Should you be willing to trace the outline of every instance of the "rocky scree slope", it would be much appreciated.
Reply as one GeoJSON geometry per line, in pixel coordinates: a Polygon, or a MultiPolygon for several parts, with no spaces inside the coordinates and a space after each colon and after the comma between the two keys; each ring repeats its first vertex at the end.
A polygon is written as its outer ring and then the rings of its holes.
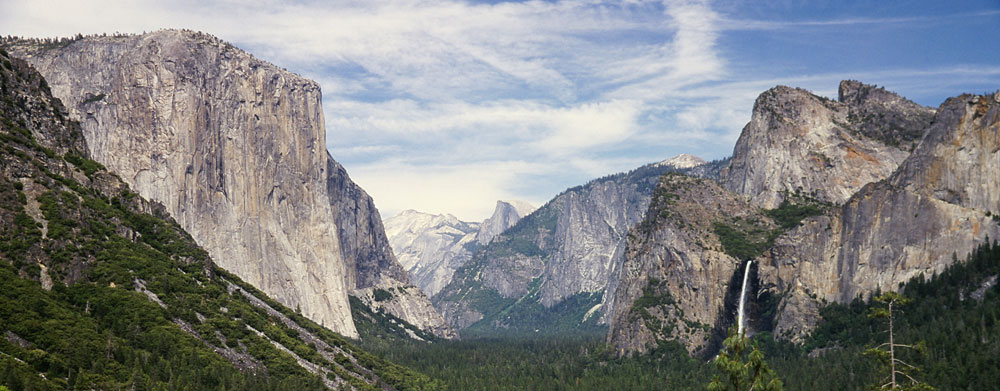
{"type": "Polygon", "coordinates": [[[817,323],[820,302],[847,302],[860,295],[866,297],[876,290],[891,290],[913,277],[938,273],[968,251],[987,237],[996,238],[1000,235],[1000,136],[1000,92],[991,96],[965,95],[949,99],[940,106],[932,124],[912,153],[889,178],[866,186],[839,208],[828,215],[813,218],[775,242],[775,246],[760,259],[760,276],[782,299],[774,327],[779,336],[799,340],[817,323]]]}
{"type": "Polygon", "coordinates": [[[92,157],[116,172],[141,195],[159,202],[221,265],[288,306],[300,309],[304,315],[345,336],[357,336],[347,298],[350,293],[369,299],[375,287],[394,288],[401,293],[378,305],[406,320],[444,336],[450,332],[420,291],[408,284],[405,273],[392,256],[372,201],[327,153],[320,89],[316,83],[275,67],[213,37],[188,31],[166,30],[138,36],[87,37],[52,47],[33,41],[6,42],[12,51],[24,56],[50,81],[54,94],[66,102],[72,117],[80,121],[92,157]]]}
{"type": "MultiPolygon", "coordinates": [[[[614,305],[613,293],[620,267],[626,234],[630,228],[641,220],[660,175],[677,169],[670,165],[650,164],[629,172],[596,179],[585,185],[568,189],[477,250],[469,262],[457,269],[451,282],[431,299],[451,325],[457,328],[466,328],[475,324],[480,331],[531,332],[586,328],[605,323],[607,314],[614,305]]],[[[686,170],[692,170],[708,166],[703,164],[686,170]]],[[[704,169],[703,173],[712,173],[718,170],[704,169]]]]}
{"type": "Polygon", "coordinates": [[[216,266],[209,255],[167,215],[165,208],[132,192],[121,179],[90,158],[81,129],[58,99],[52,97],[47,82],[25,62],[0,50],[0,335],[0,360],[12,389],[169,389],[348,389],[365,390],[410,389],[431,383],[425,376],[381,360],[348,344],[343,338],[306,319],[216,266]]]}
{"type": "Polygon", "coordinates": [[[529,204],[517,201],[498,201],[493,215],[480,223],[461,221],[451,214],[435,215],[408,210],[386,220],[386,233],[398,259],[408,273],[411,280],[429,296],[435,295],[450,282],[455,270],[469,260],[475,250],[534,210],[529,204]]]}
{"type": "Polygon", "coordinates": [[[779,86],[762,93],[755,103],[752,116],[737,142],[729,165],[720,176],[724,188],[747,197],[763,208],[777,208],[786,194],[803,192],[820,201],[841,204],[866,184],[885,178],[907,157],[915,141],[929,124],[934,110],[920,106],[884,89],[851,81],[843,81],[840,86],[839,101],[832,101],[801,89],[779,86]]]}

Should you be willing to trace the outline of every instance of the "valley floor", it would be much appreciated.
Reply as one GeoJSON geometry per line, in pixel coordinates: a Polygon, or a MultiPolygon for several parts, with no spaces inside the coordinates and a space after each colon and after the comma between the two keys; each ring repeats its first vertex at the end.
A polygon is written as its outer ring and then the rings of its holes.
{"type": "MultiPolygon", "coordinates": [[[[410,367],[442,382],[446,390],[704,390],[717,371],[708,358],[693,358],[678,344],[667,344],[642,357],[620,358],[604,342],[604,334],[594,333],[565,338],[469,338],[465,340],[434,343],[388,341],[374,337],[363,343],[363,347],[393,362],[410,367]]],[[[927,346],[923,353],[907,353],[903,360],[922,368],[916,377],[939,390],[998,390],[1000,375],[1000,285],[995,284],[1000,268],[1000,245],[982,245],[968,258],[929,280],[915,279],[904,286],[905,295],[914,301],[898,315],[896,341],[911,344],[921,341],[927,346]]],[[[872,305],[859,299],[847,305],[833,304],[822,308],[823,321],[803,346],[774,341],[769,332],[759,332],[753,338],[765,355],[765,359],[784,383],[784,390],[863,390],[880,379],[878,364],[863,351],[885,341],[883,321],[867,317],[872,305]]]]}

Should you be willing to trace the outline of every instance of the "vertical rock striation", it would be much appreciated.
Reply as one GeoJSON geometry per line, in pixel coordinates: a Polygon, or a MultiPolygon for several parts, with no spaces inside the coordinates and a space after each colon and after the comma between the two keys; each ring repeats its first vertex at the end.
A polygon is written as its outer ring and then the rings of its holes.
{"type": "Polygon", "coordinates": [[[846,302],[859,295],[866,296],[878,289],[889,290],[917,275],[932,275],[952,263],[953,254],[962,255],[987,236],[997,239],[1000,227],[994,217],[1000,210],[1000,94],[990,96],[964,95],[950,99],[941,105],[933,122],[910,156],[893,175],[885,180],[865,186],[835,213],[812,219],[778,240],[761,264],[761,276],[784,296],[776,324],[778,335],[797,340],[805,336],[818,319],[819,300],[846,302]]]}
{"type": "MultiPolygon", "coordinates": [[[[483,330],[548,331],[606,322],[610,309],[614,307],[614,294],[623,255],[626,235],[631,227],[641,221],[660,174],[679,169],[669,164],[656,163],[647,165],[627,173],[612,175],[566,190],[479,249],[467,263],[456,271],[451,283],[433,298],[436,306],[453,327],[464,328],[480,322],[477,326],[483,330]]],[[[689,163],[693,159],[678,159],[689,163]]]]}
{"type": "Polygon", "coordinates": [[[521,201],[497,201],[494,213],[488,218],[479,224],[479,229],[476,236],[476,241],[481,245],[488,244],[495,237],[507,229],[515,225],[520,219],[534,211],[536,208],[529,204],[521,201]]]}
{"type": "MultiPolygon", "coordinates": [[[[269,64],[213,37],[188,31],[167,30],[137,36],[84,38],[54,49],[17,41],[10,46],[48,78],[54,94],[65,101],[73,117],[80,120],[92,157],[118,174],[142,196],[159,202],[221,265],[289,307],[300,309],[304,315],[346,336],[357,336],[347,298],[350,292],[383,282],[407,285],[405,273],[392,256],[371,199],[347,177],[346,172],[326,154],[325,127],[318,84],[269,64]]],[[[430,307],[425,297],[414,297],[414,302],[430,307]]]]}
{"type": "MultiPolygon", "coordinates": [[[[615,295],[619,305],[614,306],[610,315],[608,341],[622,354],[643,353],[668,340],[678,341],[691,352],[703,352],[708,348],[713,327],[727,316],[723,312],[730,278],[738,271],[741,261],[725,252],[714,228],[714,223],[763,221],[767,219],[759,208],[747,204],[745,199],[726,190],[710,180],[669,173],[662,178],[643,220],[630,231],[620,277],[615,295]]],[[[765,228],[774,228],[765,222],[765,228]]]]}

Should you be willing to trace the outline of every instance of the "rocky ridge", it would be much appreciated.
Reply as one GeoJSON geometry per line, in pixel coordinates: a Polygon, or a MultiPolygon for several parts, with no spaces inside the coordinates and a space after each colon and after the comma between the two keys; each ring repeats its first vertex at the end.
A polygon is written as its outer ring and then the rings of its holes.
{"type": "MultiPolygon", "coordinates": [[[[87,37],[51,48],[24,41],[8,43],[11,50],[23,56],[49,80],[54,94],[65,101],[72,117],[80,120],[92,156],[113,170],[142,195],[159,202],[223,266],[286,305],[299,309],[308,317],[346,336],[357,336],[346,296],[354,292],[361,295],[377,286],[408,286],[405,273],[388,249],[379,218],[369,197],[348,178],[345,171],[327,155],[320,88],[317,84],[271,65],[211,36],[188,31],[166,30],[137,36],[87,37]]],[[[447,329],[419,291],[408,289],[404,307],[417,306],[420,310],[397,314],[401,319],[441,330],[447,329]]]]}
{"type": "Polygon", "coordinates": [[[68,378],[77,388],[98,389],[193,387],[245,388],[251,383],[270,388],[309,385],[309,389],[410,389],[430,383],[430,379],[372,356],[268,297],[235,276],[217,267],[211,258],[167,213],[164,206],[135,194],[121,178],[90,158],[82,129],[59,99],[52,96],[48,82],[28,64],[0,49],[0,271],[2,311],[0,318],[6,339],[18,343],[4,348],[6,358],[17,361],[20,375],[29,388],[66,389],[68,378]],[[171,372],[171,379],[149,375],[160,370],[171,372]],[[132,357],[157,357],[140,365],[132,357]],[[200,376],[211,367],[212,377],[200,376]]]}
{"type": "Polygon", "coordinates": [[[479,249],[467,263],[456,271],[451,283],[433,297],[435,305],[455,328],[466,328],[479,322],[476,327],[485,330],[531,331],[581,327],[605,323],[607,314],[614,305],[614,290],[620,268],[626,235],[631,227],[641,220],[660,175],[678,169],[672,166],[653,163],[629,172],[596,179],[587,184],[566,190],[479,249]]]}
{"type": "Polygon", "coordinates": [[[689,179],[686,186],[677,186],[678,181],[666,175],[659,186],[673,189],[668,203],[655,196],[642,224],[635,227],[625,258],[608,340],[626,354],[645,351],[662,341],[677,340],[693,352],[710,352],[714,341],[734,319],[734,292],[741,288],[733,258],[720,257],[704,263],[717,248],[705,243],[717,238],[725,254],[754,262],[751,275],[751,332],[773,330],[778,337],[800,341],[818,321],[822,302],[844,302],[882,290],[893,289],[912,277],[938,272],[986,238],[1000,234],[997,213],[1000,184],[995,173],[1000,172],[1000,93],[990,96],[965,95],[947,100],[938,110],[926,109],[884,90],[850,81],[841,82],[840,102],[825,101],[802,90],[777,87],[759,97],[751,121],[743,131],[729,167],[721,172],[719,183],[736,193],[705,191],[712,186],[689,179]],[[801,158],[818,150],[837,159],[825,159],[826,169],[802,174],[800,183],[788,179],[812,163],[801,158]],[[827,183],[818,178],[850,177],[866,167],[872,170],[861,184],[834,181],[827,183]],[[856,159],[864,147],[869,157],[884,156],[889,162],[856,159]],[[721,291],[698,286],[705,281],[729,286],[721,291]],[[707,221],[713,222],[713,232],[697,232],[707,221]],[[742,198],[746,204],[743,211],[731,209],[742,198]],[[726,242],[740,244],[749,252],[726,246],[726,242]],[[726,216],[743,216],[744,226],[726,216]],[[719,216],[697,210],[704,205],[719,216]],[[720,222],[735,229],[719,230],[720,222]],[[842,201],[833,195],[851,193],[842,201]],[[783,142],[791,152],[779,150],[783,142]],[[894,169],[882,177],[887,165],[894,169]],[[714,276],[700,276],[713,269],[714,276]],[[763,151],[777,156],[764,158],[763,151]]]}
{"type": "Polygon", "coordinates": [[[1000,127],[1000,92],[991,96],[964,95],[949,99],[940,106],[932,124],[912,153],[889,178],[866,186],[831,214],[810,219],[797,229],[778,239],[774,247],[761,258],[761,278],[783,297],[775,325],[778,335],[795,340],[802,338],[818,320],[818,308],[821,301],[846,302],[859,295],[866,297],[878,289],[889,290],[915,276],[936,274],[953,262],[954,253],[960,258],[986,237],[997,238],[1000,233],[1000,223],[995,216],[1000,210],[1000,127]]]}
{"type": "Polygon", "coordinates": [[[850,81],[841,82],[839,102],[817,96],[805,90],[779,86],[762,93],[755,103],[751,120],[746,126],[736,144],[730,164],[720,176],[724,188],[747,197],[762,208],[776,208],[785,198],[785,194],[803,192],[818,200],[841,204],[866,184],[885,178],[908,156],[908,145],[929,125],[933,109],[923,107],[884,90],[850,81]]]}
{"type": "Polygon", "coordinates": [[[615,295],[620,304],[613,309],[610,318],[608,340],[621,353],[644,353],[662,341],[676,340],[693,352],[703,352],[708,348],[712,331],[725,319],[723,312],[731,278],[744,262],[726,252],[719,237],[717,224],[725,223],[732,226],[771,230],[775,227],[761,209],[748,205],[745,199],[726,190],[710,180],[668,173],[661,179],[642,222],[630,230],[620,278],[615,295]]]}
{"type": "Polygon", "coordinates": [[[410,210],[404,211],[386,220],[386,231],[390,243],[402,265],[407,271],[412,281],[429,296],[433,296],[449,283],[455,270],[467,262],[478,247],[489,242],[495,236],[513,225],[524,216],[535,210],[531,205],[520,201],[498,201],[493,215],[480,223],[461,221],[453,215],[433,215],[410,210]]]}

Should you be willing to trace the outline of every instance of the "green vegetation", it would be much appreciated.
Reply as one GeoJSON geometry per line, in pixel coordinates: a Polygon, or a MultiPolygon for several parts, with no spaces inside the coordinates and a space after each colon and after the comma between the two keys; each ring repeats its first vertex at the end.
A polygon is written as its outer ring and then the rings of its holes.
{"type": "Polygon", "coordinates": [[[754,259],[772,246],[774,241],[782,230],[768,229],[760,223],[736,218],[732,223],[712,222],[713,231],[719,239],[723,247],[724,252],[736,258],[744,261],[754,259]]]}
{"type": "Polygon", "coordinates": [[[614,350],[606,345],[602,334],[577,334],[577,336],[547,336],[543,338],[488,338],[463,341],[445,341],[433,344],[417,343],[400,343],[385,347],[363,342],[361,347],[383,355],[387,359],[416,369],[442,381],[446,390],[462,391],[471,390],[580,390],[626,390],[645,391],[702,389],[709,379],[710,367],[698,360],[690,358],[681,346],[675,343],[665,343],[650,354],[632,358],[619,358],[614,350]]]}
{"type": "Polygon", "coordinates": [[[494,314],[461,331],[464,337],[492,337],[503,336],[509,338],[551,336],[570,334],[602,334],[608,331],[606,327],[597,325],[597,316],[586,317],[588,311],[601,302],[604,292],[580,293],[568,297],[548,308],[541,304],[536,294],[531,293],[494,314]]]}
{"type": "Polygon", "coordinates": [[[775,220],[775,221],[782,229],[787,230],[796,227],[806,218],[823,214],[829,206],[814,200],[803,197],[798,197],[794,201],[787,198],[781,202],[778,208],[766,211],[766,214],[775,220]]]}
{"type": "Polygon", "coordinates": [[[390,300],[393,298],[393,294],[386,290],[380,288],[376,288],[373,292],[373,299],[377,302],[381,302],[390,300]]]}
{"type": "Polygon", "coordinates": [[[648,310],[652,308],[658,308],[664,314],[668,312],[670,307],[676,309],[676,303],[665,288],[666,282],[650,278],[643,290],[643,294],[633,302],[629,312],[630,318],[640,317],[647,329],[654,333],[654,338],[659,341],[670,337],[673,331],[677,326],[673,317],[667,317],[664,320],[652,315],[648,310]]]}
{"type": "Polygon", "coordinates": [[[93,177],[95,172],[106,170],[104,166],[97,162],[88,158],[85,158],[77,154],[71,152],[64,155],[64,159],[84,172],[87,177],[93,177]]]}
{"type": "MultiPolygon", "coordinates": [[[[444,341],[432,344],[402,341],[384,344],[367,338],[362,346],[395,362],[412,367],[441,381],[447,390],[601,390],[616,389],[639,390],[703,390],[719,372],[717,365],[693,358],[675,341],[661,341],[650,353],[634,357],[622,357],[604,342],[604,333],[582,335],[576,338],[546,336],[542,338],[511,337],[499,338],[468,338],[464,341],[444,341]]],[[[899,316],[895,331],[897,341],[926,341],[926,355],[904,351],[899,358],[912,365],[924,368],[919,378],[939,390],[995,390],[1000,371],[997,361],[1000,351],[1000,286],[989,284],[1000,272],[1000,245],[982,245],[967,258],[931,279],[916,278],[903,286],[902,295],[914,301],[899,316]]],[[[848,391],[860,390],[881,379],[878,361],[863,353],[886,340],[884,320],[869,318],[871,309],[881,304],[860,299],[851,303],[826,305],[820,309],[822,320],[812,335],[799,345],[774,340],[769,332],[761,332],[742,342],[741,354],[728,354],[725,367],[732,369],[734,361],[746,369],[747,378],[754,370],[767,380],[764,367],[770,368],[788,390],[848,391]]],[[[637,303],[640,308],[669,305],[670,299],[654,290],[661,282],[650,280],[650,285],[637,303]]],[[[719,381],[726,382],[728,376],[721,376],[719,381]]]]}
{"type": "Polygon", "coordinates": [[[750,260],[762,254],[773,246],[775,239],[787,231],[797,226],[806,218],[823,214],[831,206],[811,198],[797,194],[785,194],[785,198],[778,208],[764,211],[765,215],[772,219],[778,228],[760,219],[748,219],[734,218],[727,221],[717,221],[712,223],[713,231],[721,242],[724,252],[740,260],[750,260]]]}
{"type": "Polygon", "coordinates": [[[708,387],[709,391],[780,391],[784,388],[782,383],[764,360],[764,355],[758,348],[757,344],[753,344],[743,335],[737,335],[736,330],[730,327],[728,338],[723,343],[723,349],[713,361],[718,373],[708,387]]]}
{"type": "Polygon", "coordinates": [[[0,116],[0,250],[0,385],[13,391],[82,389],[183,390],[324,390],[324,378],[347,382],[354,389],[375,391],[389,387],[402,390],[438,389],[438,385],[426,376],[383,360],[351,345],[348,341],[270,299],[232,275],[214,266],[210,258],[159,206],[140,199],[100,165],[84,157],[77,125],[57,118],[30,96],[44,89],[39,76],[0,70],[5,79],[0,116]],[[322,369],[311,373],[298,364],[301,359],[322,369]],[[92,187],[76,182],[82,171],[92,187]],[[45,147],[32,136],[41,133],[45,147]],[[54,150],[67,151],[61,158],[54,150]],[[308,331],[315,339],[302,337],[308,331]]]}
{"type": "Polygon", "coordinates": [[[352,296],[349,297],[353,318],[361,338],[365,341],[383,343],[391,345],[404,341],[409,341],[412,335],[429,342],[438,341],[437,337],[418,328],[389,313],[378,311],[374,311],[363,303],[359,298],[352,296]]]}
{"type": "Polygon", "coordinates": [[[875,298],[876,302],[880,304],[873,307],[869,313],[869,318],[887,320],[887,327],[888,341],[865,351],[865,353],[876,358],[880,368],[880,372],[887,372],[885,377],[875,382],[872,387],[877,389],[892,390],[925,391],[934,391],[933,387],[920,382],[913,377],[920,369],[905,362],[897,357],[896,351],[905,348],[923,352],[926,346],[921,343],[910,345],[898,343],[894,336],[894,320],[900,308],[912,302],[912,300],[895,292],[888,292],[875,298]]]}

